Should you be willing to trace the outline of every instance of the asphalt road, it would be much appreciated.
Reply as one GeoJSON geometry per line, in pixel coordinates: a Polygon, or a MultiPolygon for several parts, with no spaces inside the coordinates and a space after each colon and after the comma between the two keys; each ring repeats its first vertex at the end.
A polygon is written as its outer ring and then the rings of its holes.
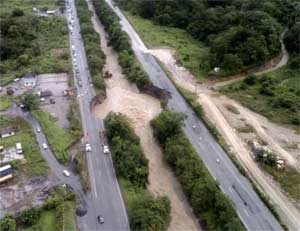
{"type": "Polygon", "coordinates": [[[240,219],[248,230],[281,230],[283,229],[255,192],[247,179],[241,175],[235,166],[204,125],[199,119],[184,99],[178,92],[164,72],[153,57],[147,51],[146,47],[118,7],[114,6],[111,0],[106,0],[119,17],[123,30],[127,32],[132,42],[132,46],[136,56],[149,76],[154,85],[165,89],[171,93],[171,98],[168,103],[168,108],[177,112],[184,113],[187,117],[184,122],[183,130],[212,175],[219,183],[221,189],[233,202],[240,219]],[[219,163],[215,160],[220,159],[219,163]],[[195,129],[192,127],[196,125],[195,129]]]}
{"type": "Polygon", "coordinates": [[[87,153],[87,157],[91,186],[91,191],[89,195],[90,205],[86,216],[80,217],[78,221],[81,230],[110,230],[115,231],[122,230],[129,230],[128,218],[116,176],[114,170],[113,163],[110,155],[104,155],[102,146],[104,141],[100,137],[99,133],[104,131],[103,121],[95,117],[90,110],[90,103],[95,94],[93,87],[90,83],[90,74],[88,68],[84,47],[80,33],[80,28],[75,6],[74,1],[69,1],[71,8],[67,13],[67,17],[70,23],[73,20],[71,28],[69,25],[71,51],[73,63],[74,75],[75,76],[75,61],[77,65],[82,83],[81,88],[79,85],[79,79],[75,77],[75,84],[77,89],[77,98],[79,105],[83,130],[85,136],[84,141],[90,144],[92,151],[87,153]],[[104,224],[98,224],[96,217],[98,215],[104,216],[104,224]],[[72,49],[75,48],[76,58],[72,49]],[[70,15],[70,11],[73,16],[72,18],[70,15]]]}
{"type": "Polygon", "coordinates": [[[52,174],[56,176],[57,180],[54,185],[65,184],[69,185],[74,191],[77,194],[79,202],[78,204],[82,207],[87,208],[89,202],[87,198],[82,189],[79,177],[77,175],[73,174],[71,168],[63,165],[58,162],[53,153],[49,144],[48,144],[46,136],[43,131],[39,123],[29,112],[25,112],[20,109],[15,103],[5,114],[7,115],[16,117],[17,116],[21,117],[27,121],[31,126],[35,134],[42,156],[48,164],[51,170],[52,174]],[[69,177],[65,176],[62,172],[65,170],[69,171],[70,175],[69,177]],[[47,149],[43,149],[43,143],[47,144],[47,149]],[[40,128],[40,132],[37,131],[37,128],[40,128]]]}

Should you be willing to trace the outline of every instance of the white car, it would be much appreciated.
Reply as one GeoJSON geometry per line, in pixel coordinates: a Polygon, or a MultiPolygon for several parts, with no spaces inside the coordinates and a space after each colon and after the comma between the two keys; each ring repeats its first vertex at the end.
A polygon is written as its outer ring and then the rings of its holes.
{"type": "Polygon", "coordinates": [[[109,154],[109,149],[107,145],[104,145],[103,148],[104,154],[109,154]]]}
{"type": "Polygon", "coordinates": [[[48,147],[46,143],[43,143],[42,146],[45,151],[48,147]]]}
{"type": "Polygon", "coordinates": [[[45,100],[45,98],[40,98],[40,102],[44,102],[45,100]]]}
{"type": "Polygon", "coordinates": [[[218,160],[217,158],[216,161],[219,165],[220,161],[219,158],[218,160]]]}
{"type": "Polygon", "coordinates": [[[85,146],[85,151],[87,152],[91,152],[91,147],[89,143],[88,142],[85,146]]]}
{"type": "Polygon", "coordinates": [[[69,171],[65,170],[63,170],[63,174],[68,177],[70,176],[70,175],[69,171]]]}
{"type": "Polygon", "coordinates": [[[39,127],[37,127],[36,130],[39,134],[41,131],[39,127]]]}

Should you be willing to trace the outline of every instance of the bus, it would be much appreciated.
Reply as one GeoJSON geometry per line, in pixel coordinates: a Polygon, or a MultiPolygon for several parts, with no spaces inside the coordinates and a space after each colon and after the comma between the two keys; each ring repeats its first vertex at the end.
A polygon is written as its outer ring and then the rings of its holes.
{"type": "Polygon", "coordinates": [[[12,172],[12,166],[8,164],[9,165],[7,165],[0,167],[0,183],[12,178],[13,177],[12,172]]]}

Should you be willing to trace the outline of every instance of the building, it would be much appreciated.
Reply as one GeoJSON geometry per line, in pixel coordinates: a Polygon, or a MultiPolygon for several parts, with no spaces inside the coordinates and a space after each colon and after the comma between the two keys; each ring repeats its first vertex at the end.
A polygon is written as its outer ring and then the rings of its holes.
{"type": "Polygon", "coordinates": [[[0,130],[0,134],[1,138],[9,137],[15,135],[15,129],[11,127],[5,127],[7,128],[3,128],[0,130]]]}
{"type": "Polygon", "coordinates": [[[28,74],[24,75],[22,79],[25,87],[35,87],[37,80],[36,74],[34,73],[26,73],[28,74]]]}

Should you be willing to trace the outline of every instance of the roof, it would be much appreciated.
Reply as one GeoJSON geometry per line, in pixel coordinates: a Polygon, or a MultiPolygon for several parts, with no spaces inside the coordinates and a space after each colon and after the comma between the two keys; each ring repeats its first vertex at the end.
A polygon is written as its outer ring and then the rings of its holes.
{"type": "Polygon", "coordinates": [[[8,134],[16,131],[15,130],[13,127],[5,127],[7,128],[2,128],[0,131],[0,133],[1,135],[8,134]]]}
{"type": "Polygon", "coordinates": [[[0,172],[4,171],[11,168],[12,166],[10,164],[0,167],[0,172]]]}

